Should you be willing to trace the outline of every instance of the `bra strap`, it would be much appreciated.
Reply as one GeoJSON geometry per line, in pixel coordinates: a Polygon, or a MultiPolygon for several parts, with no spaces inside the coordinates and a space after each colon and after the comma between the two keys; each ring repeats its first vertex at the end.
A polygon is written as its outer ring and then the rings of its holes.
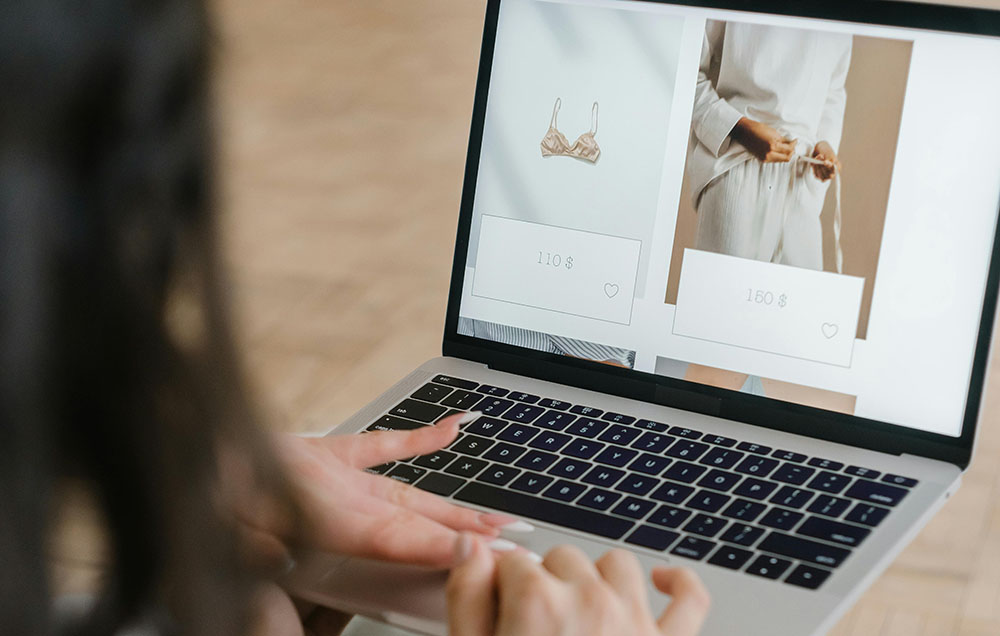
{"type": "Polygon", "coordinates": [[[556,99],[555,104],[553,110],[552,118],[550,122],[550,128],[557,128],[557,118],[561,108],[561,97],[556,99]]]}
{"type": "Polygon", "coordinates": [[[598,102],[595,101],[593,106],[592,113],[592,126],[591,135],[596,135],[598,128],[599,106],[598,102]]]}

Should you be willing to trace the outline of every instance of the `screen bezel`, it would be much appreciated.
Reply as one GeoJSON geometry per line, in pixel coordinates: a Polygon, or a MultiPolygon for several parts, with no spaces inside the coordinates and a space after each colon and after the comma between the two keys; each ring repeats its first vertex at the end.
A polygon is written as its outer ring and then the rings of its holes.
{"type": "MultiPolygon", "coordinates": [[[[953,437],[880,421],[755,396],[671,378],[464,336],[457,332],[467,260],[501,0],[488,0],[452,275],[443,344],[443,355],[482,363],[502,371],[774,429],[893,454],[911,454],[954,463],[964,470],[970,462],[983,398],[1000,283],[1000,223],[995,234],[961,436],[953,437]]],[[[905,2],[853,0],[835,3],[804,0],[637,0],[641,2],[681,5],[886,26],[1000,37],[1000,11],[905,2]]]]}

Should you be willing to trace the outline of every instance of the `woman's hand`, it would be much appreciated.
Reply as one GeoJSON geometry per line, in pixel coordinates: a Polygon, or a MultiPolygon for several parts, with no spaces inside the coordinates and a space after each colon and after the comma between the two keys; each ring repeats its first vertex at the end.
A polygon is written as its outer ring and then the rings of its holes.
{"type": "Polygon", "coordinates": [[[671,604],[659,618],[651,616],[644,578],[639,562],[630,552],[612,550],[594,564],[577,548],[561,547],[550,552],[541,565],[522,552],[511,552],[496,558],[474,536],[463,534],[456,548],[458,564],[453,570],[448,584],[449,632],[452,636],[651,636],[696,636],[705,620],[710,603],[707,591],[693,572],[682,569],[658,569],[653,571],[653,582],[660,591],[673,597],[671,604]]]}
{"type": "Polygon", "coordinates": [[[797,141],[788,139],[775,129],[761,122],[744,117],[739,121],[730,134],[731,138],[740,143],[761,162],[768,163],[785,163],[790,161],[794,155],[797,141]]]}
{"type": "Polygon", "coordinates": [[[812,158],[825,162],[823,165],[817,164],[813,164],[812,168],[816,177],[823,182],[829,181],[842,170],[842,166],[836,153],[827,141],[821,141],[815,146],[812,158]]]}

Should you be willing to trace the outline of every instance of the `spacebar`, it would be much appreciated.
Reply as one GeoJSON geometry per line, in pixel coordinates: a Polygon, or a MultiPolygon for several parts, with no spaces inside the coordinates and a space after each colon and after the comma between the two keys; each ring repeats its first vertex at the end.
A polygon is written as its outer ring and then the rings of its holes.
{"type": "Polygon", "coordinates": [[[635,524],[630,521],[552,501],[529,496],[479,483],[469,483],[453,496],[458,500],[495,509],[515,515],[525,517],[608,538],[619,539],[635,524]]]}

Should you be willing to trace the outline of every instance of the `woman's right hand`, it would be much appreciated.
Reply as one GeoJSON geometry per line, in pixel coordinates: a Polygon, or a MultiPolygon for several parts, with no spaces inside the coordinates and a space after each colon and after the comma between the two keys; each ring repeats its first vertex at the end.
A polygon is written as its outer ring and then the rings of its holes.
{"type": "Polygon", "coordinates": [[[452,571],[448,586],[449,627],[451,636],[651,636],[697,636],[706,617],[710,602],[707,591],[695,574],[687,569],[655,569],[652,574],[654,585],[662,592],[672,596],[672,602],[659,619],[651,615],[642,568],[635,556],[623,550],[612,550],[595,563],[574,546],[553,549],[540,564],[528,552],[518,551],[495,557],[474,535],[463,533],[456,548],[458,564],[452,571]]]}
{"type": "Polygon", "coordinates": [[[797,141],[788,139],[777,130],[764,123],[743,117],[734,128],[730,135],[733,139],[741,144],[760,161],[766,163],[788,163],[794,155],[797,141]]]}

